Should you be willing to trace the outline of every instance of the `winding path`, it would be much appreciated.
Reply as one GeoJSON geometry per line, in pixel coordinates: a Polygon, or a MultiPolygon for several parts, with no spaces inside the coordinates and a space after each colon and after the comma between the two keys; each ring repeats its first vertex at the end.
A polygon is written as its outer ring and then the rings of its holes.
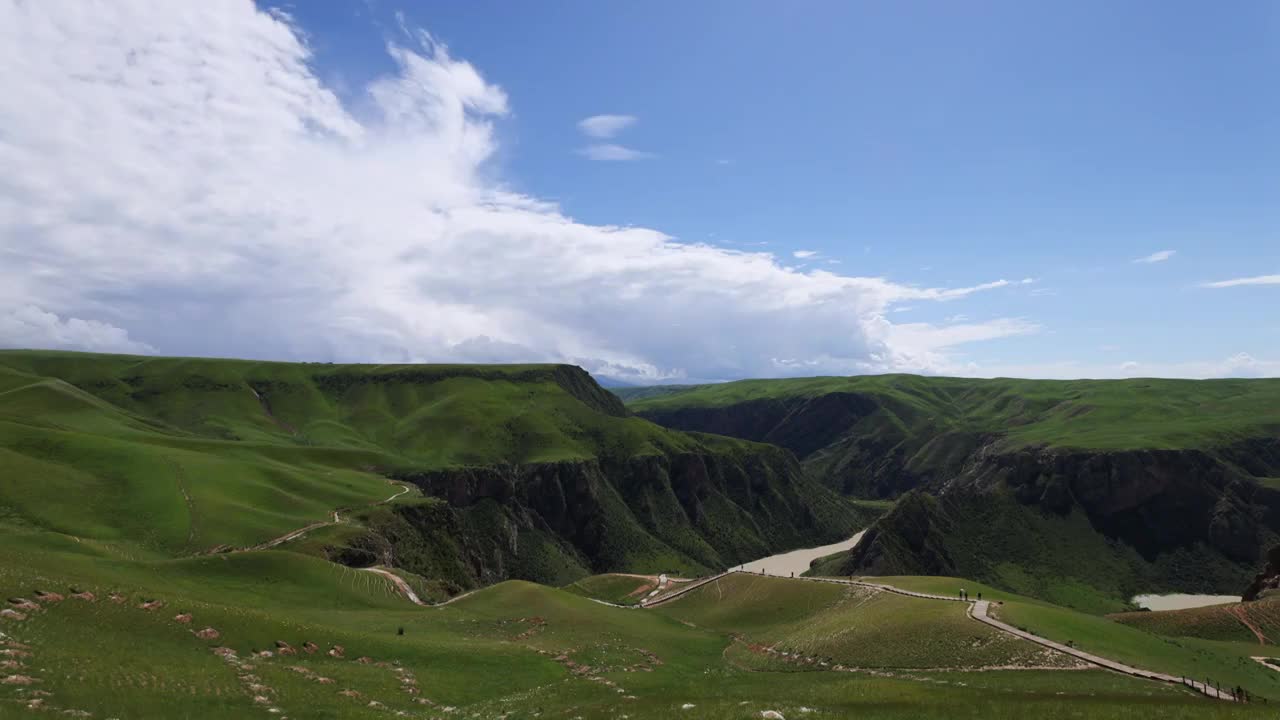
{"type": "Polygon", "coordinates": [[[1113,661],[1042,637],[1016,628],[989,616],[988,611],[990,602],[986,600],[972,602],[968,614],[974,619],[1021,638],[1061,652],[1110,670],[1131,676],[1188,686],[1207,696],[1222,700],[1235,701],[1231,694],[1194,680],[1188,681],[1180,677],[1134,667],[1113,661]]]}
{"type": "MultiPolygon", "coordinates": [[[[341,524],[345,522],[339,514],[342,509],[332,510],[333,519],[314,522],[302,527],[290,531],[280,536],[250,547],[238,548],[233,548],[225,546],[219,546],[197,553],[201,555],[228,553],[234,553],[267,550],[303,536],[319,528],[341,524]]],[[[371,503],[367,507],[387,504],[412,491],[412,486],[398,482],[394,484],[401,488],[399,492],[393,494],[385,499],[371,503]]]]}
{"type": "MultiPolygon", "coordinates": [[[[1019,629],[990,616],[990,601],[984,600],[977,601],[963,600],[958,597],[916,592],[881,583],[833,578],[798,577],[779,579],[851,585],[872,588],[905,596],[933,600],[965,603],[969,605],[967,614],[972,619],[1025,640],[1044,646],[1100,667],[1130,676],[1180,685],[1190,688],[1209,697],[1221,700],[1234,701],[1234,697],[1229,693],[1200,682],[1123,664],[1019,629]]],[[[662,599],[662,602],[673,599],[684,592],[679,592],[662,599]]],[[[731,573],[723,573],[701,583],[720,578],[731,573]]]]}
{"type": "Polygon", "coordinates": [[[374,566],[367,568],[362,568],[363,571],[372,573],[385,578],[391,582],[402,595],[415,604],[421,606],[428,606],[431,604],[421,600],[405,580],[389,570],[380,566],[374,566]]]}

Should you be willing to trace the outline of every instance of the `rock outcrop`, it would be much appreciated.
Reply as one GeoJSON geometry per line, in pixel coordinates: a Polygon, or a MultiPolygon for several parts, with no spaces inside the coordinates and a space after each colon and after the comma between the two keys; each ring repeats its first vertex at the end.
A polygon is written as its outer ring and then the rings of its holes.
{"type": "Polygon", "coordinates": [[[1247,602],[1258,599],[1263,593],[1280,588],[1280,544],[1271,548],[1266,555],[1266,563],[1262,571],[1255,575],[1253,580],[1242,594],[1242,600],[1247,602]]]}

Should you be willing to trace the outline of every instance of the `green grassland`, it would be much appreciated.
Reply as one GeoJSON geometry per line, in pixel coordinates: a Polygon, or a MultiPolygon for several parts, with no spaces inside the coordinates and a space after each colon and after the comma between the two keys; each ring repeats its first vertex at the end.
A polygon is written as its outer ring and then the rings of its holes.
{"type": "Polygon", "coordinates": [[[1192,637],[1193,633],[1182,632],[1178,638],[1169,633],[1174,623],[1157,620],[1142,623],[1126,622],[1127,618],[1146,615],[1161,617],[1167,613],[1134,613],[1112,618],[1081,612],[1042,601],[1006,592],[990,586],[955,577],[877,577],[872,580],[919,592],[953,594],[963,587],[973,597],[982,592],[984,598],[1001,604],[992,608],[992,615],[1009,624],[1061,643],[1069,643],[1081,649],[1122,663],[1179,676],[1185,676],[1201,680],[1209,678],[1225,687],[1241,686],[1256,694],[1280,700],[1280,672],[1268,669],[1252,660],[1252,656],[1275,654],[1274,649],[1242,635],[1224,636],[1205,631],[1201,637],[1192,637]]]}
{"type": "Polygon", "coordinates": [[[882,375],[735,381],[721,384],[638,389],[621,393],[634,411],[645,412],[694,407],[724,407],[751,401],[817,397],[831,393],[857,393],[877,397],[885,408],[883,422],[909,429],[927,426],[935,436],[953,432],[1002,434],[1010,445],[1045,445],[1089,449],[1131,449],[1190,448],[1223,444],[1280,431],[1280,379],[1173,380],[1155,379],[1107,380],[1071,380],[969,379],[890,374],[882,375]]]}
{"type": "Polygon", "coordinates": [[[736,648],[741,656],[762,655],[764,667],[785,667],[814,658],[820,663],[857,668],[964,669],[1004,667],[1067,667],[1070,659],[968,619],[965,604],[915,598],[856,586],[794,581],[786,579],[737,573],[702,587],[657,611],[683,621],[740,637],[736,648]]]}
{"type": "Polygon", "coordinates": [[[1233,707],[1167,686],[1090,670],[962,672],[977,663],[1009,660],[1008,653],[967,655],[973,621],[955,621],[951,603],[905,611],[910,619],[895,619],[892,611],[861,620],[841,587],[744,576],[722,602],[710,587],[655,612],[609,608],[569,592],[517,581],[498,584],[436,609],[410,606],[377,577],[277,550],[185,561],[159,571],[150,562],[102,562],[94,552],[70,540],[58,549],[17,542],[21,562],[0,568],[0,596],[33,598],[36,592],[91,591],[93,598],[50,601],[21,621],[0,620],[4,656],[19,665],[2,671],[31,678],[31,684],[0,684],[0,717],[89,712],[95,717],[236,718],[283,716],[294,718],[464,717],[701,718],[758,718],[764,709],[790,717],[977,718],[1056,717],[1119,718],[1153,714],[1174,718],[1262,716],[1263,706],[1233,707]],[[945,657],[939,668],[919,658],[871,673],[783,663],[762,667],[733,635],[788,642],[817,651],[847,652],[868,662],[892,660],[892,650],[856,647],[878,637],[882,645],[931,642],[945,657]],[[844,621],[854,624],[856,638],[823,647],[823,638],[844,621]],[[805,630],[806,618],[836,624],[805,630]],[[196,636],[207,627],[218,631],[216,639],[196,636]],[[294,654],[280,654],[280,642],[294,654]]]}
{"type": "Polygon", "coordinates": [[[580,596],[620,605],[638,605],[652,590],[657,588],[657,583],[647,578],[621,574],[605,574],[587,577],[565,586],[563,590],[580,596]]]}
{"type": "Polygon", "coordinates": [[[4,415],[42,419],[42,425],[118,437],[158,430],[173,434],[172,445],[191,448],[194,438],[284,445],[270,454],[278,462],[316,454],[302,451],[324,447],[323,456],[337,460],[397,464],[411,458],[418,467],[442,467],[498,462],[523,463],[590,458],[608,454],[639,455],[697,446],[687,437],[627,416],[615,399],[573,368],[553,365],[339,365],[208,359],[154,358],[76,353],[0,351],[0,385],[4,415]]]}

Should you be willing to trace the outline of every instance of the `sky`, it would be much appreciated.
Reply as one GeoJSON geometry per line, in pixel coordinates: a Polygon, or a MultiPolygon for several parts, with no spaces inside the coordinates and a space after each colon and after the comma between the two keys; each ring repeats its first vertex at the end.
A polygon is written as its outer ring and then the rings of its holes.
{"type": "Polygon", "coordinates": [[[333,2],[0,0],[0,346],[338,362],[574,362],[601,376],[636,383],[890,372],[1027,378],[1280,376],[1280,4],[1243,0],[1227,12],[1203,2],[646,2],[333,2]]]}

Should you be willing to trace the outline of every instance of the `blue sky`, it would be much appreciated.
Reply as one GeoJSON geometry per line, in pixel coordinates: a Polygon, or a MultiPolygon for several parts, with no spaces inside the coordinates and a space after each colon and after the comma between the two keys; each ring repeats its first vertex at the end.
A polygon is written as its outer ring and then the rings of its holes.
{"type": "Polygon", "coordinates": [[[993,277],[1035,277],[1034,291],[974,299],[966,307],[924,306],[907,310],[913,320],[1019,314],[1046,326],[1041,334],[986,344],[972,354],[985,362],[1053,362],[1065,359],[1197,361],[1211,354],[1280,357],[1280,286],[1205,291],[1199,282],[1280,272],[1280,98],[1273,75],[1280,67],[1280,7],[1268,2],[1240,3],[1229,13],[1206,3],[884,3],[660,2],[626,6],[591,2],[374,4],[341,8],[328,4],[289,8],[313,36],[320,68],[355,83],[387,70],[382,44],[397,32],[397,11],[412,25],[425,28],[509,92],[515,112],[501,126],[503,176],[523,190],[554,200],[583,222],[644,225],[691,241],[731,244],[764,243],[779,255],[813,249],[845,270],[925,284],[977,284],[993,277]],[[573,153],[586,144],[575,123],[603,112],[637,118],[616,140],[653,156],[632,162],[593,162],[573,153]],[[1169,248],[1176,252],[1166,263],[1136,264],[1131,261],[1169,248]]]}
{"type": "MultiPolygon", "coordinates": [[[[413,298],[400,291],[336,312],[357,328],[388,322],[377,338],[330,344],[265,337],[241,344],[250,322],[231,323],[202,342],[138,310],[160,291],[152,279],[107,282],[115,300],[47,298],[9,329],[14,338],[42,337],[29,326],[53,324],[66,345],[72,318],[115,328],[146,349],[349,359],[557,359],[639,381],[884,370],[1046,376],[1280,374],[1280,92],[1280,6],[1270,2],[1236,2],[1229,13],[1209,4],[1182,2],[973,3],[711,2],[398,3],[370,0],[350,3],[273,3],[305,52],[303,75],[337,99],[336,122],[403,137],[369,87],[399,77],[443,107],[431,72],[416,78],[389,45],[450,68],[464,65],[503,102],[459,100],[463,122],[485,135],[484,147],[464,172],[466,187],[511,194],[594,231],[615,226],[662,233],[667,243],[639,263],[656,273],[693,245],[773,255],[770,278],[742,291],[800,295],[799,305],[746,312],[733,297],[703,298],[697,285],[723,283],[737,256],[726,254],[678,268],[679,293],[699,310],[629,300],[628,282],[651,290],[665,281],[621,275],[603,258],[568,292],[554,282],[489,306],[475,298],[510,293],[499,277],[470,276],[443,298],[433,290],[417,300],[441,316],[438,328],[415,314],[413,298]],[[792,328],[857,338],[783,338],[776,349],[750,334],[792,328]],[[831,289],[816,271],[844,278],[875,278],[892,287],[831,289]],[[512,317],[554,291],[577,297],[581,306],[549,304],[534,317],[512,317]],[[912,300],[913,291],[980,288],[1003,279],[1001,287],[912,300]],[[629,118],[597,123],[594,137],[581,122],[602,114],[629,118]],[[811,300],[820,322],[797,321],[811,300]],[[665,327],[707,324],[661,339],[665,327]],[[1209,288],[1208,283],[1248,278],[1255,283],[1209,288]],[[468,317],[484,330],[468,336],[468,317]],[[858,316],[847,328],[831,318],[858,316]]],[[[546,277],[555,278],[581,254],[540,230],[516,244],[541,258],[557,248],[546,277]]],[[[242,288],[185,297],[186,306],[204,318],[242,288]]],[[[405,245],[449,246],[434,236],[415,235],[405,245]]],[[[370,165],[369,178],[390,178],[389,165],[370,165]]],[[[483,261],[462,258],[457,277],[483,261]]],[[[378,197],[359,220],[386,209],[378,197]]],[[[214,31],[174,18],[196,35],[214,31]]],[[[237,211],[236,224],[264,210],[237,211]]],[[[429,132],[453,126],[437,117],[429,132]]],[[[502,235],[496,224],[475,237],[502,235]]],[[[210,23],[228,34],[238,25],[210,23]]]]}

